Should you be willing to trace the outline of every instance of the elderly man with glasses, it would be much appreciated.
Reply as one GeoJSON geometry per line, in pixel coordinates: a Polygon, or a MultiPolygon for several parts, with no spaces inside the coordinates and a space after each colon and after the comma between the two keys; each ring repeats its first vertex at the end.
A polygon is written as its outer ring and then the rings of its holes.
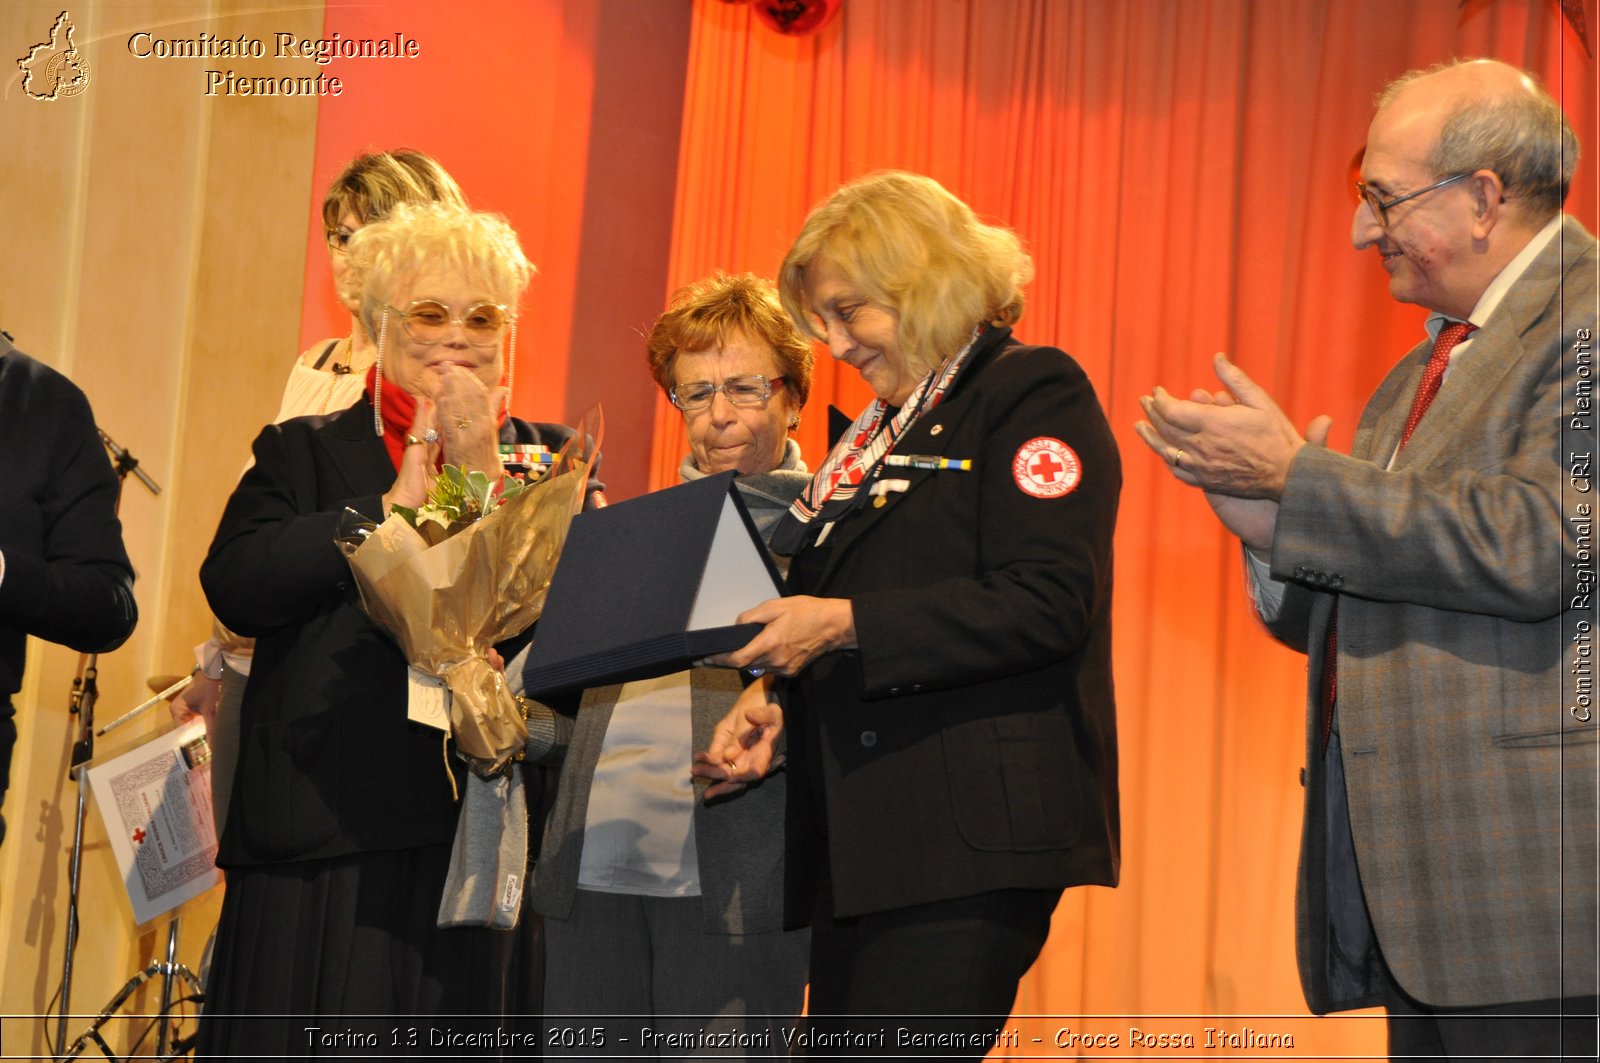
{"type": "Polygon", "coordinates": [[[1319,416],[1302,436],[1261,389],[1220,354],[1215,367],[1226,390],[1181,401],[1160,388],[1144,399],[1139,434],[1182,482],[1202,488],[1224,525],[1243,540],[1256,607],[1273,635],[1310,656],[1306,796],[1297,914],[1297,950],[1305,997],[1317,1013],[1377,1005],[1387,1007],[1391,1055],[1444,1058],[1524,1056],[1594,1058],[1596,995],[1596,726],[1581,690],[1592,643],[1592,532],[1586,483],[1570,485],[1568,455],[1592,452],[1592,340],[1597,319],[1595,238],[1561,212],[1579,149],[1560,106],[1524,72],[1494,61],[1468,61],[1404,75],[1383,92],[1369,131],[1351,237],[1357,249],[1375,248],[1395,299],[1428,308],[1428,336],[1390,371],[1362,415],[1350,456],[1325,448],[1329,419],[1319,416]]]}

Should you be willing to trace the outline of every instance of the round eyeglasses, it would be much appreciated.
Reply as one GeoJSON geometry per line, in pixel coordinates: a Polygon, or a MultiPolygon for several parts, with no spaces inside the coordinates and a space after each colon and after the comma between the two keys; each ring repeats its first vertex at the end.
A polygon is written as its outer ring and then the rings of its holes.
{"type": "Polygon", "coordinates": [[[685,412],[709,407],[717,393],[722,393],[730,404],[737,407],[762,407],[768,401],[774,388],[784,385],[784,376],[768,377],[758,374],[729,377],[720,386],[707,381],[694,382],[677,385],[669,391],[669,398],[676,407],[685,412]]]}
{"type": "Polygon", "coordinates": [[[343,226],[325,229],[326,240],[330,250],[340,253],[346,252],[350,241],[356,231],[343,226]]]}
{"type": "Polygon", "coordinates": [[[500,304],[485,302],[472,305],[459,316],[454,316],[448,307],[436,300],[420,299],[412,302],[404,310],[387,304],[387,309],[398,315],[408,336],[420,344],[435,344],[445,339],[453,325],[460,325],[469,345],[484,347],[497,343],[503,330],[513,318],[507,308],[500,304]]]}
{"type": "Polygon", "coordinates": [[[1388,211],[1398,205],[1470,176],[1474,170],[1455,174],[1415,191],[1387,200],[1382,199],[1378,193],[1364,182],[1360,181],[1355,182],[1356,191],[1360,200],[1366,203],[1381,226],[1387,230],[1389,226],[1388,211]]]}

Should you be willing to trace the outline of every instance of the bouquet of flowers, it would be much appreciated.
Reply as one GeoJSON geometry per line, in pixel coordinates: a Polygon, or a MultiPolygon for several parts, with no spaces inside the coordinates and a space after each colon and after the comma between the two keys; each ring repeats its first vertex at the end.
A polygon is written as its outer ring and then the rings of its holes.
{"type": "Polygon", "coordinates": [[[499,669],[489,664],[488,651],[494,644],[523,632],[539,617],[573,515],[582,508],[599,436],[580,431],[560,452],[547,476],[532,483],[444,466],[435,479],[426,502],[414,510],[396,506],[387,520],[376,526],[353,512],[338,541],[352,568],[366,614],[393,635],[413,669],[441,679],[448,686],[450,724],[457,751],[476,774],[486,779],[499,775],[527,744],[527,724],[499,669]]]}

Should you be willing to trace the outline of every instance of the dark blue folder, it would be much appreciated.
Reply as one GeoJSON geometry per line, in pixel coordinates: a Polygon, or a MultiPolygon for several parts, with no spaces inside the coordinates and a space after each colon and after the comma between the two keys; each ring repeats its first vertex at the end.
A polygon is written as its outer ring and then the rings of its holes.
{"type": "Polygon", "coordinates": [[[537,698],[579,688],[664,675],[686,668],[695,659],[741,647],[759,632],[761,625],[733,623],[739,612],[783,593],[782,582],[728,472],[683,484],[575,516],[523,669],[524,689],[537,698]]]}

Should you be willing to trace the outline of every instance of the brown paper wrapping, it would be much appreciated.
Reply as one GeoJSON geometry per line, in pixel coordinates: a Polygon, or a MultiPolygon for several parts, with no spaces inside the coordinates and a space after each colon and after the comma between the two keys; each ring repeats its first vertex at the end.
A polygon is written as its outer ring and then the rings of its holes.
{"type": "Polygon", "coordinates": [[[495,643],[523,632],[539,617],[573,515],[583,507],[590,463],[565,457],[557,466],[561,471],[521,491],[488,514],[432,547],[401,516],[391,516],[348,556],[367,614],[394,636],[412,667],[444,680],[451,691],[450,717],[457,749],[476,773],[492,777],[527,743],[526,723],[500,672],[489,664],[486,651],[495,643]]]}

